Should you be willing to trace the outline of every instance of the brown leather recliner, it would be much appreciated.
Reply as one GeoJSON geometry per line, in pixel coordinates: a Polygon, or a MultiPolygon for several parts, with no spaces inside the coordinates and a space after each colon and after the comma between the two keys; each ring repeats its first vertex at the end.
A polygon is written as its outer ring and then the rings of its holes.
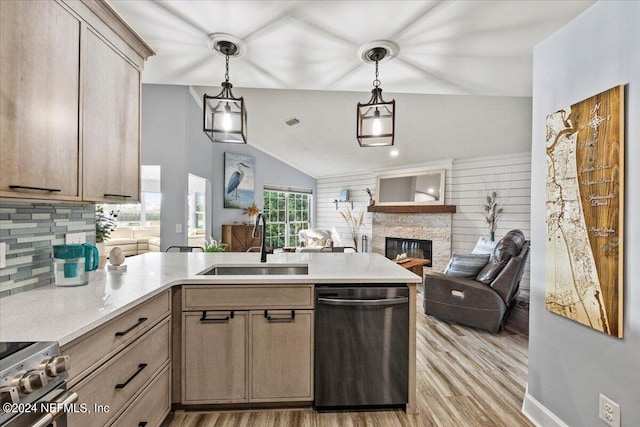
{"type": "Polygon", "coordinates": [[[496,246],[491,260],[478,275],[475,279],[468,279],[450,276],[442,273],[428,272],[425,277],[424,284],[424,313],[446,320],[496,333],[502,330],[519,289],[519,285],[524,271],[524,267],[529,251],[530,242],[526,240],[523,233],[519,230],[512,230],[501,239],[496,246]]]}

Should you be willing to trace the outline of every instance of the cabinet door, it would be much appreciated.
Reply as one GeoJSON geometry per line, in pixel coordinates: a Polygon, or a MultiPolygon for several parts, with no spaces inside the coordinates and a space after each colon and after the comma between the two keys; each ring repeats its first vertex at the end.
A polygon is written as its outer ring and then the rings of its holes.
{"type": "Polygon", "coordinates": [[[55,2],[13,1],[0,1],[0,135],[0,197],[39,198],[66,200],[76,200],[80,199],[79,176],[79,123],[80,21],[63,6],[55,2]]]}
{"type": "Polygon", "coordinates": [[[260,248],[261,242],[261,237],[262,226],[260,226],[260,235],[257,237],[253,237],[253,225],[237,224],[232,225],[222,225],[222,239],[223,243],[227,244],[230,252],[246,252],[251,248],[260,248]]]}
{"type": "Polygon", "coordinates": [[[183,363],[182,385],[183,404],[247,402],[247,353],[248,312],[236,311],[209,311],[205,312],[183,312],[183,334],[182,353],[183,363]]]}
{"type": "Polygon", "coordinates": [[[84,118],[83,133],[83,199],[88,201],[121,202],[139,201],[140,189],[140,71],[113,47],[90,29],[87,31],[83,81],[84,118]]]}
{"type": "Polygon", "coordinates": [[[266,311],[250,311],[251,321],[251,359],[250,363],[251,381],[251,390],[250,397],[251,401],[309,401],[313,399],[313,310],[294,310],[295,316],[292,316],[292,310],[270,310],[266,311]]]}

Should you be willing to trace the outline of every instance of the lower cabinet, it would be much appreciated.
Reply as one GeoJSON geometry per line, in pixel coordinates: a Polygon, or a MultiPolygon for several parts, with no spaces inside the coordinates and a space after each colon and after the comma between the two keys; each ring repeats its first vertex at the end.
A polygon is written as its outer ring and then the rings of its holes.
{"type": "Polygon", "coordinates": [[[255,402],[262,401],[266,402],[283,401],[305,401],[313,399],[312,391],[313,365],[313,343],[312,339],[313,323],[313,310],[268,310],[266,316],[263,311],[250,311],[250,333],[250,400],[255,402]]]}
{"type": "MultiPolygon", "coordinates": [[[[242,307],[241,311],[228,307],[224,310],[183,310],[182,315],[182,405],[243,403],[252,402],[297,402],[313,400],[313,309],[311,300],[307,308],[283,309],[286,304],[284,300],[277,304],[278,308],[242,307]]],[[[245,287],[248,297],[252,287],[245,287]]],[[[190,290],[186,286],[182,289],[188,294],[190,290]]],[[[216,303],[223,305],[223,299],[218,299],[216,303]]],[[[191,290],[203,291],[202,286],[191,290]]],[[[211,286],[212,292],[216,292],[215,286],[211,286]]],[[[190,300],[185,298],[187,308],[190,300]]]]}
{"type": "Polygon", "coordinates": [[[159,426],[171,409],[170,365],[171,333],[171,317],[168,311],[169,293],[164,293],[116,318],[98,330],[90,332],[62,349],[67,349],[72,367],[75,360],[82,369],[70,380],[70,389],[78,394],[78,407],[82,409],[69,413],[67,422],[70,427],[79,427],[133,425],[159,426]],[[131,337],[130,341],[110,342],[114,337],[119,340],[131,337]]]}
{"type": "Polygon", "coordinates": [[[248,402],[248,396],[246,388],[247,380],[247,351],[248,312],[220,311],[199,312],[189,312],[183,313],[183,397],[184,403],[211,403],[248,402]]]}
{"type": "Polygon", "coordinates": [[[171,405],[170,386],[170,367],[167,365],[162,371],[130,406],[112,425],[114,426],[143,426],[148,427],[159,426],[168,413],[171,405]]]}

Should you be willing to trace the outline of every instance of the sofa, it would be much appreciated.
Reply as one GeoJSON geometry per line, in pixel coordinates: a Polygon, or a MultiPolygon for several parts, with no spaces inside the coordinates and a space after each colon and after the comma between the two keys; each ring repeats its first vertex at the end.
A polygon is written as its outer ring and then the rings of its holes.
{"type": "Polygon", "coordinates": [[[325,250],[329,250],[333,245],[333,239],[332,241],[331,231],[319,229],[304,229],[299,231],[300,248],[299,249],[300,252],[319,252],[325,250]]]}
{"type": "Polygon", "coordinates": [[[142,254],[148,252],[160,252],[160,227],[119,226],[115,230],[110,233],[109,239],[105,241],[105,247],[107,254],[115,247],[120,247],[125,256],[130,256],[142,254]]]}
{"type": "Polygon", "coordinates": [[[424,313],[448,321],[497,333],[503,329],[518,291],[529,250],[530,243],[520,230],[511,230],[495,246],[492,253],[487,255],[477,254],[458,257],[454,254],[447,269],[443,273],[429,272],[424,276],[424,313]],[[463,259],[458,267],[452,265],[457,259],[463,259]],[[474,277],[462,277],[469,273],[474,277]],[[474,257],[477,266],[472,266],[474,261],[474,257]],[[473,271],[479,265],[480,270],[473,271]]]}
{"type": "Polygon", "coordinates": [[[296,247],[296,252],[355,252],[355,248],[351,246],[343,246],[341,238],[335,230],[311,229],[304,229],[299,231],[300,247],[296,247]]]}

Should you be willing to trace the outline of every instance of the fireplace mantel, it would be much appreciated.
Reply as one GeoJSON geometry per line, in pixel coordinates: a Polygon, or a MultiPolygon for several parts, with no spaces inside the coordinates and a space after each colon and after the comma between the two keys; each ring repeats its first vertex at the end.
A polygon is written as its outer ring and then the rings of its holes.
{"type": "Polygon", "coordinates": [[[395,206],[378,206],[374,205],[368,207],[367,212],[392,213],[456,213],[456,205],[411,205],[403,206],[399,205],[395,206]]]}

